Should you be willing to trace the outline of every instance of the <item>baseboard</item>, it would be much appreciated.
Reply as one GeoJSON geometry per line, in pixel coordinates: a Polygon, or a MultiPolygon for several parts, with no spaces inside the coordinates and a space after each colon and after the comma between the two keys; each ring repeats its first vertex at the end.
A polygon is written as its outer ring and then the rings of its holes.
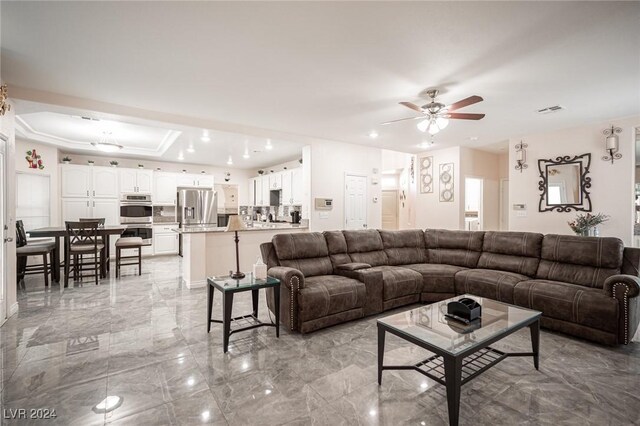
{"type": "Polygon", "coordinates": [[[188,289],[199,288],[204,287],[207,285],[207,281],[206,280],[192,281],[188,281],[183,279],[183,281],[185,285],[188,289]]]}
{"type": "Polygon", "coordinates": [[[7,317],[10,317],[17,313],[19,309],[19,305],[18,302],[15,302],[14,304],[9,307],[9,311],[7,317]]]}

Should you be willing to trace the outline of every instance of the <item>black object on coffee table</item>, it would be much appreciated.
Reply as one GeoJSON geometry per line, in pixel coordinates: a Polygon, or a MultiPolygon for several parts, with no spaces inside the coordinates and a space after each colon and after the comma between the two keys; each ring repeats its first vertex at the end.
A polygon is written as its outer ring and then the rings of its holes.
{"type": "Polygon", "coordinates": [[[540,312],[484,298],[474,298],[482,306],[480,319],[476,319],[468,326],[458,322],[454,328],[447,319],[447,304],[452,301],[456,301],[469,296],[465,295],[386,317],[377,320],[378,334],[378,384],[382,384],[382,370],[415,370],[441,384],[446,386],[449,417],[449,424],[453,426],[458,425],[461,386],[507,357],[533,356],[534,368],[538,369],[540,312]],[[383,365],[386,331],[436,354],[413,365],[383,365]],[[531,336],[532,352],[505,352],[489,347],[493,343],[525,327],[529,327],[531,336]]]}

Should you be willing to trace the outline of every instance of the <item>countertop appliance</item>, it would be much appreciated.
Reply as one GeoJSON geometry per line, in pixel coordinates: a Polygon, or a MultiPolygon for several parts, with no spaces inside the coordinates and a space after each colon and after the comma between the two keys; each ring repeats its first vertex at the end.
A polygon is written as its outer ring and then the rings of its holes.
{"type": "Polygon", "coordinates": [[[217,226],[217,195],[216,191],[203,189],[178,188],[178,195],[177,199],[178,203],[177,219],[181,227],[202,225],[211,226],[217,226]]]}
{"type": "Polygon", "coordinates": [[[124,194],[120,201],[120,223],[124,225],[131,224],[151,224],[153,215],[151,197],[149,194],[124,194]]]}
{"type": "Polygon", "coordinates": [[[301,219],[301,213],[298,211],[293,211],[289,214],[292,216],[292,221],[290,221],[294,224],[299,224],[301,219]]]}

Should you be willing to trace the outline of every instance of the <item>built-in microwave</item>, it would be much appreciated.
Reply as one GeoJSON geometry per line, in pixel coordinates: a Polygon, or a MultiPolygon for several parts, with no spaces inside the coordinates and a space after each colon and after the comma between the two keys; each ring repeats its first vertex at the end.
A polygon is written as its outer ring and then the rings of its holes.
{"type": "Polygon", "coordinates": [[[120,220],[121,224],[151,224],[153,215],[151,197],[150,195],[138,194],[126,194],[121,198],[120,205],[120,220]]]}

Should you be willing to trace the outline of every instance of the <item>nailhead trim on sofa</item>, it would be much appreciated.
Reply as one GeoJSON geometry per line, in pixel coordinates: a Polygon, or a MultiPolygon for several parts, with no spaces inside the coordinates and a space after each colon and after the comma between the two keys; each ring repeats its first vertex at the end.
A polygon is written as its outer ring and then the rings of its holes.
{"type": "Polygon", "coordinates": [[[294,331],[295,328],[294,323],[294,300],[296,300],[299,289],[299,278],[296,276],[292,276],[290,283],[291,284],[290,299],[290,331],[294,331]],[[294,279],[295,281],[295,286],[294,283],[294,279]]]}
{"type": "Polygon", "coordinates": [[[623,283],[617,283],[613,285],[613,298],[616,298],[616,289],[619,285],[624,287],[623,301],[624,309],[624,343],[625,345],[629,343],[628,328],[628,296],[629,288],[627,284],[623,283]]]}

